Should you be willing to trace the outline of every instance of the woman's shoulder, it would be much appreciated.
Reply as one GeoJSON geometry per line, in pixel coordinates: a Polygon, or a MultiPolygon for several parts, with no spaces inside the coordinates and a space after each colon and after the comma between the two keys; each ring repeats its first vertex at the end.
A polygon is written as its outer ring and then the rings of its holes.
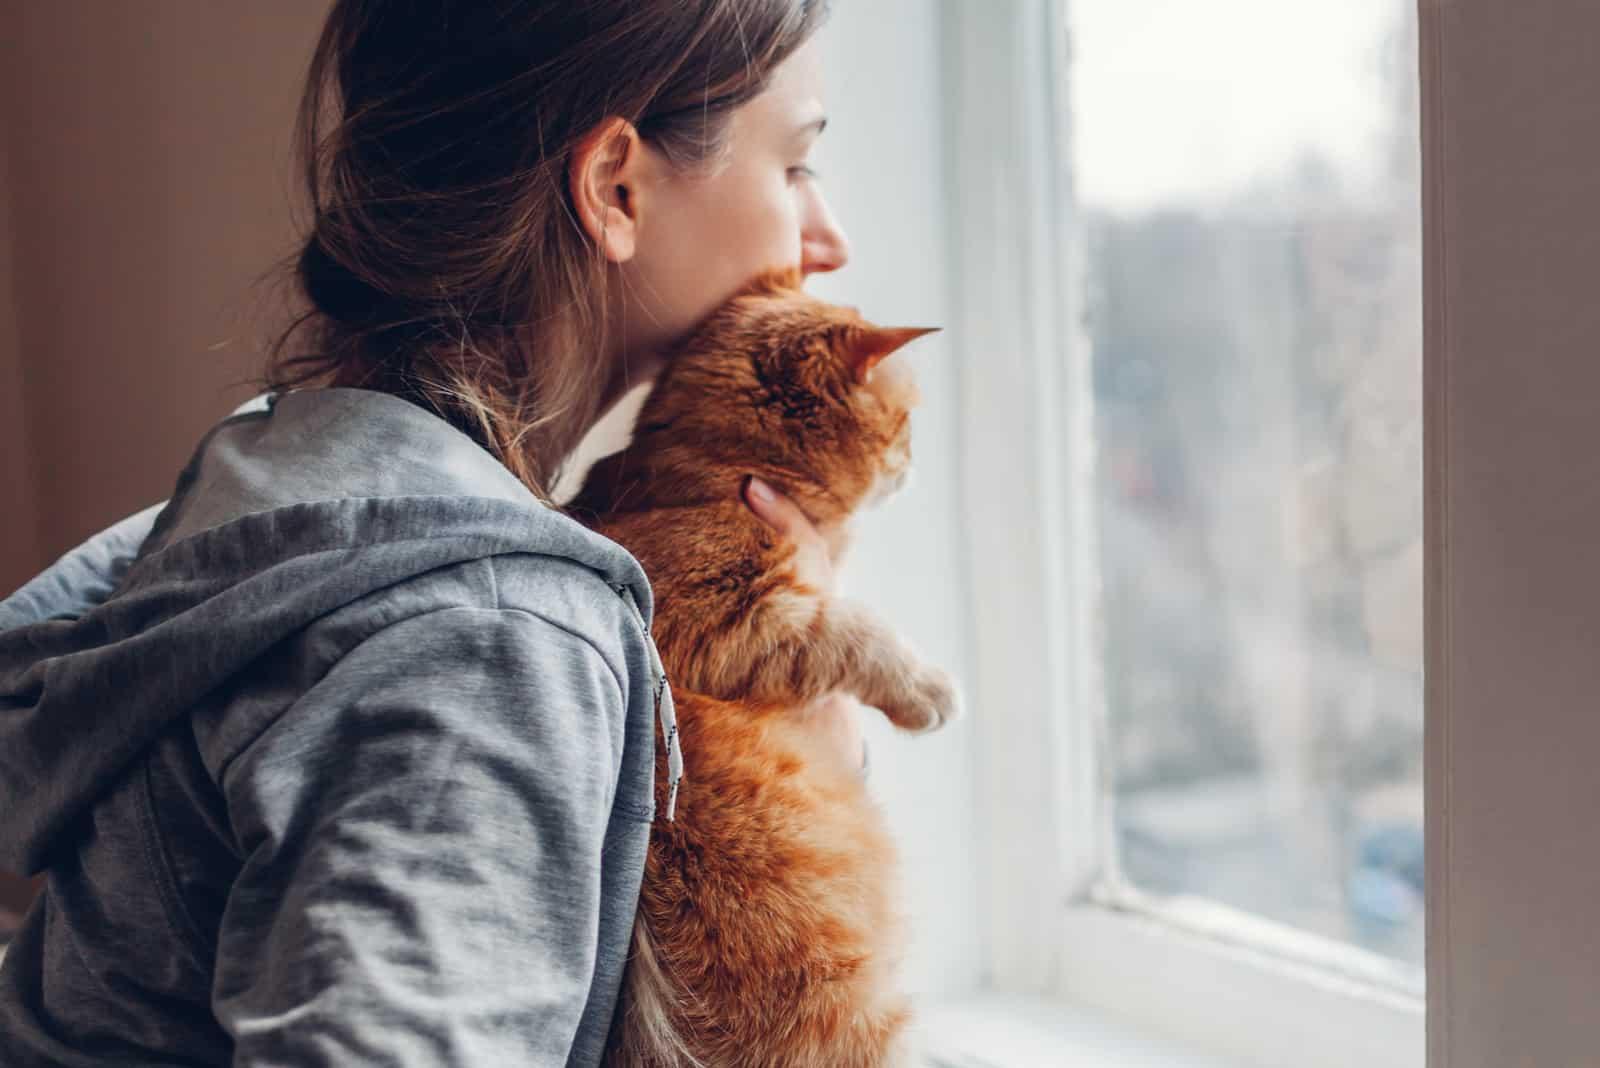
{"type": "Polygon", "coordinates": [[[309,623],[232,681],[227,700],[196,719],[196,736],[207,763],[219,774],[266,731],[287,729],[285,723],[316,721],[319,733],[346,719],[355,738],[376,713],[374,702],[416,699],[427,705],[405,721],[416,731],[441,738],[476,731],[503,703],[530,699],[533,693],[585,679],[591,690],[568,693],[577,703],[550,709],[550,713],[597,715],[620,730],[630,711],[630,696],[649,689],[631,682],[649,667],[643,639],[627,605],[601,575],[569,559],[524,552],[467,560],[410,576],[351,601],[309,623]]]}
{"type": "Polygon", "coordinates": [[[178,504],[164,533],[170,542],[252,514],[299,505],[353,498],[481,498],[535,507],[538,500],[492,455],[448,422],[398,397],[368,389],[328,388],[262,395],[234,410],[200,438],[172,496],[178,504]]]}
{"type": "Polygon", "coordinates": [[[538,499],[490,454],[443,420],[397,397],[368,390],[339,388],[263,395],[233,411],[198,447],[147,547],[143,571],[202,575],[219,588],[274,573],[281,585],[326,587],[330,602],[317,614],[354,622],[339,633],[444,607],[472,607],[531,613],[606,647],[641,602],[648,620],[650,593],[643,571],[627,550],[538,499]]]}
{"type": "Polygon", "coordinates": [[[428,620],[441,621],[446,613],[470,613],[481,619],[511,622],[521,619],[537,621],[538,625],[519,628],[529,641],[545,641],[556,632],[571,636],[598,654],[618,676],[627,676],[627,664],[642,636],[642,623],[631,609],[627,592],[596,568],[563,555],[530,551],[496,553],[419,573],[352,602],[307,628],[310,642],[347,653],[363,642],[408,620],[420,655],[426,655],[428,620]]]}

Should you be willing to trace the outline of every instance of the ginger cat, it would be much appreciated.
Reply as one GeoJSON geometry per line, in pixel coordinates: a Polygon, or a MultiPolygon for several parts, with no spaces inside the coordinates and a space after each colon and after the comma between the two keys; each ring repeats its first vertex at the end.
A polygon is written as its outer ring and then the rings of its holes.
{"type": "Polygon", "coordinates": [[[907,731],[931,731],[958,715],[957,692],[944,672],[922,661],[865,608],[808,586],[795,575],[793,547],[747,510],[739,493],[752,473],[792,499],[826,537],[835,558],[845,549],[852,512],[898,487],[909,467],[909,411],[920,399],[907,367],[888,356],[929,329],[885,329],[800,291],[800,273],[781,269],[760,276],[706,320],[669,363],[643,404],[630,447],[595,464],[569,511],[631,551],[650,577],[657,602],[652,629],[675,696],[685,769],[673,821],[665,820],[666,756],[657,751],[657,808],[630,955],[606,1059],[609,1066],[741,1068],[848,1068],[906,1063],[911,1009],[894,980],[905,937],[897,903],[895,845],[856,768],[842,767],[793,713],[831,690],[847,691],[907,731]]]}

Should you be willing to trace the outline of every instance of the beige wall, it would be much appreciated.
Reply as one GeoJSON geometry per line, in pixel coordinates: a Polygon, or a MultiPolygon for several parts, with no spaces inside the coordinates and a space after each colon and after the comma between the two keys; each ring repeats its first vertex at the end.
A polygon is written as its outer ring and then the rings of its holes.
{"type": "MultiPolygon", "coordinates": [[[[11,224],[12,201],[9,178],[9,109],[0,109],[0,503],[0,591],[8,591],[22,580],[25,568],[39,559],[39,526],[32,463],[28,448],[27,407],[24,401],[14,288],[11,224]]],[[[9,34],[0,31],[0,70],[8,69],[9,34]]]]}
{"type": "Polygon", "coordinates": [[[176,476],[207,425],[257,391],[244,380],[258,373],[263,340],[281,320],[281,288],[251,281],[292,247],[288,153],[297,93],[326,5],[325,0],[275,0],[271,5],[182,0],[116,3],[99,0],[53,0],[0,6],[0,333],[0,597],[70,546],[119,517],[169,495],[176,476]]]}

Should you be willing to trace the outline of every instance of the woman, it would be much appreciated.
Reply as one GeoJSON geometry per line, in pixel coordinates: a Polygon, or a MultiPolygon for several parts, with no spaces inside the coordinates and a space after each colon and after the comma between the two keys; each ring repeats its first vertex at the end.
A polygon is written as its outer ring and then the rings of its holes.
{"type": "MultiPolygon", "coordinates": [[[[169,502],[117,523],[0,605],[0,867],[49,874],[0,971],[0,1064],[597,1064],[615,1005],[653,812],[653,717],[664,686],[649,638],[650,589],[634,558],[548,506],[551,483],[581,435],[703,316],[764,266],[796,262],[808,273],[842,267],[848,250],[805,161],[823,122],[813,35],[824,13],[808,0],[522,0],[516,3],[338,0],[311,66],[300,126],[315,217],[295,273],[311,304],[312,345],[291,357],[281,337],[261,396],[222,421],[201,442],[169,502]],[[339,121],[321,137],[325,82],[339,121]]],[[[749,487],[748,506],[794,540],[813,582],[830,580],[825,544],[792,504],[749,487]]],[[[842,697],[805,711],[850,760],[863,759],[850,703],[842,697]]]]}

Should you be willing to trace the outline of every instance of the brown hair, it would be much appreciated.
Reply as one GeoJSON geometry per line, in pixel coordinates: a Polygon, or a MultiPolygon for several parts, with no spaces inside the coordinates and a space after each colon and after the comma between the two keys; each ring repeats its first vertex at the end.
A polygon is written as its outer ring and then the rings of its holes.
{"type": "Polygon", "coordinates": [[[632,121],[643,139],[684,170],[715,168],[725,156],[730,112],[763,91],[774,68],[802,44],[826,16],[825,0],[337,0],[326,21],[309,67],[294,135],[314,215],[302,247],[279,266],[311,305],[273,341],[261,383],[272,390],[314,384],[380,389],[423,405],[475,438],[536,494],[547,501],[561,463],[594,420],[610,373],[598,348],[605,317],[605,261],[575,216],[566,175],[571,154],[586,134],[612,116],[632,121]],[[288,356],[288,341],[303,325],[311,329],[310,349],[288,356]],[[338,108],[324,137],[324,96],[330,92],[338,108]]]}

